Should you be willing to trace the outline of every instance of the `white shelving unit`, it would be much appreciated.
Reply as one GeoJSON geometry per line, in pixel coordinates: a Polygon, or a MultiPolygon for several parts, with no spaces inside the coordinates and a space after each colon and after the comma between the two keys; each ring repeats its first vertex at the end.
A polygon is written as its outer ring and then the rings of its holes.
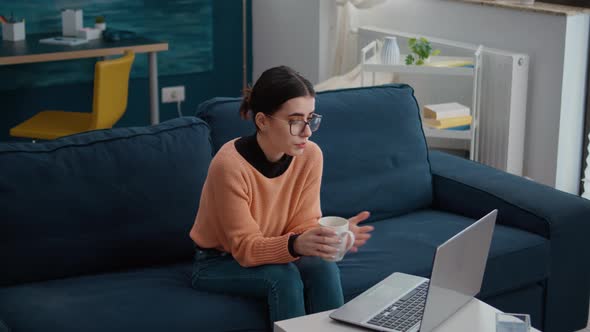
{"type": "MultiPolygon", "coordinates": [[[[469,150],[469,157],[472,161],[477,159],[480,98],[479,92],[481,87],[481,56],[482,48],[481,44],[474,52],[470,49],[464,47],[460,44],[445,44],[445,46],[454,47],[467,50],[474,53],[472,57],[455,57],[441,56],[431,57],[430,63],[435,64],[439,62],[452,60],[471,61],[474,67],[440,67],[428,64],[422,65],[412,65],[398,64],[394,65],[382,64],[380,60],[380,49],[378,49],[378,42],[374,40],[361,49],[361,81],[364,86],[365,82],[365,73],[372,73],[372,84],[375,85],[375,73],[379,72],[402,73],[420,75],[434,75],[465,76],[472,77],[473,83],[471,113],[473,120],[469,130],[454,130],[436,129],[425,126],[423,128],[426,137],[444,139],[449,144],[438,145],[438,147],[469,150]]],[[[415,35],[402,33],[395,33],[394,36],[405,38],[420,37],[415,35]]],[[[405,60],[405,56],[403,53],[400,58],[405,60]]]]}

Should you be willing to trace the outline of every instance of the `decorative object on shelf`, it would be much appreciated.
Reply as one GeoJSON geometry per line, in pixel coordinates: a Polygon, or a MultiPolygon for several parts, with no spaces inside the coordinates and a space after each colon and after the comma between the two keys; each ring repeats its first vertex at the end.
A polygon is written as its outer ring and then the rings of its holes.
{"type": "Polygon", "coordinates": [[[122,30],[118,30],[110,28],[103,31],[102,36],[105,41],[110,42],[114,42],[122,40],[133,39],[137,37],[136,33],[132,31],[122,30]]]}
{"type": "Polygon", "coordinates": [[[99,30],[104,31],[106,28],[106,21],[104,16],[97,16],[95,19],[95,28],[99,30]]]}
{"type": "Polygon", "coordinates": [[[426,38],[422,37],[418,39],[414,38],[408,38],[408,46],[413,54],[408,54],[405,59],[406,65],[422,65],[430,60],[430,56],[435,56],[441,53],[439,49],[433,50],[431,44],[426,38]]]}
{"type": "Polygon", "coordinates": [[[2,23],[2,39],[8,41],[18,41],[25,40],[25,20],[23,19],[16,21],[11,15],[11,18],[7,20],[2,16],[0,16],[0,20],[2,23]]]}
{"type": "Polygon", "coordinates": [[[100,39],[102,34],[102,30],[95,28],[86,27],[77,31],[77,37],[86,39],[87,40],[100,39]]]}
{"type": "Polygon", "coordinates": [[[389,36],[384,38],[383,45],[381,49],[381,63],[386,64],[392,65],[399,64],[401,55],[400,54],[400,49],[396,37],[389,36]]]}
{"type": "Polygon", "coordinates": [[[75,37],[77,36],[77,32],[83,28],[83,11],[80,9],[66,9],[61,12],[62,22],[62,36],[68,36],[75,37]]]}

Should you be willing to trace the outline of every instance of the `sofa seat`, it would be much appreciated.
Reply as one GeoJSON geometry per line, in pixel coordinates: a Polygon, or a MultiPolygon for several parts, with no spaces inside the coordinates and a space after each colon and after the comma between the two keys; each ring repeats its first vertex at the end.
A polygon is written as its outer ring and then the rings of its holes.
{"type": "MultiPolygon", "coordinates": [[[[190,287],[191,263],[122,272],[70,278],[0,288],[0,311],[8,324],[13,330],[105,331],[157,330],[194,331],[196,326],[201,331],[263,331],[266,326],[267,309],[263,299],[251,299],[197,291],[190,287]]],[[[436,247],[472,223],[474,219],[436,210],[421,210],[399,217],[372,222],[375,230],[371,239],[358,253],[348,255],[339,263],[346,302],[395,271],[429,277],[436,247]]],[[[484,298],[514,290],[542,281],[547,277],[549,241],[540,236],[502,225],[496,225],[480,297],[484,298]]]]}
{"type": "MultiPolygon", "coordinates": [[[[402,272],[426,277],[430,276],[433,259],[436,247],[474,222],[476,220],[447,212],[427,209],[414,212],[398,217],[377,221],[371,223],[375,228],[372,237],[360,251],[354,254],[348,254],[339,264],[346,302],[394,272],[402,272]]],[[[514,228],[496,224],[481,292],[479,298],[485,298],[517,289],[544,280],[548,275],[549,241],[543,237],[514,228]]]]}
{"type": "Polygon", "coordinates": [[[26,284],[10,287],[0,288],[0,312],[7,325],[14,331],[205,331],[263,331],[267,325],[266,307],[261,301],[197,291],[191,288],[190,282],[192,263],[183,264],[123,272],[87,276],[26,284]]]}
{"type": "MultiPolygon", "coordinates": [[[[196,327],[204,331],[263,331],[266,325],[267,309],[263,299],[251,299],[197,291],[190,287],[191,263],[176,265],[26,284],[0,289],[0,310],[13,330],[105,331],[156,330],[194,331],[196,327]]],[[[474,219],[436,210],[421,210],[399,217],[372,222],[375,230],[371,239],[358,253],[348,255],[339,263],[346,302],[395,271],[429,277],[431,270],[432,260],[436,247],[472,223],[474,219]]],[[[548,273],[548,241],[540,236],[502,225],[496,225],[480,298],[485,298],[521,288],[544,280],[548,273]]]]}

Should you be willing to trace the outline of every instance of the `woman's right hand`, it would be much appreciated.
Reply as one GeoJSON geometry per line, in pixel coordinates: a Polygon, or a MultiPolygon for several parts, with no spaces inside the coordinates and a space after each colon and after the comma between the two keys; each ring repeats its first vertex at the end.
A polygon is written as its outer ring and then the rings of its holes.
{"type": "Polygon", "coordinates": [[[294,242],[294,249],[297,254],[304,256],[317,256],[326,259],[334,259],[334,255],[338,254],[338,248],[333,247],[332,245],[337,244],[341,241],[334,230],[323,227],[316,227],[308,230],[298,236],[294,242]]]}

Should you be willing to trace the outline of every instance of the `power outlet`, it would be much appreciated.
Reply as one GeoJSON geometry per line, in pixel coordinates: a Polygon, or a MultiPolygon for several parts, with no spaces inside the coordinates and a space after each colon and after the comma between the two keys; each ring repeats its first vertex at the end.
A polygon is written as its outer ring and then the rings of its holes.
{"type": "Polygon", "coordinates": [[[164,103],[181,102],[185,100],[185,87],[183,86],[175,86],[173,87],[168,87],[162,88],[162,102],[164,103]]]}

